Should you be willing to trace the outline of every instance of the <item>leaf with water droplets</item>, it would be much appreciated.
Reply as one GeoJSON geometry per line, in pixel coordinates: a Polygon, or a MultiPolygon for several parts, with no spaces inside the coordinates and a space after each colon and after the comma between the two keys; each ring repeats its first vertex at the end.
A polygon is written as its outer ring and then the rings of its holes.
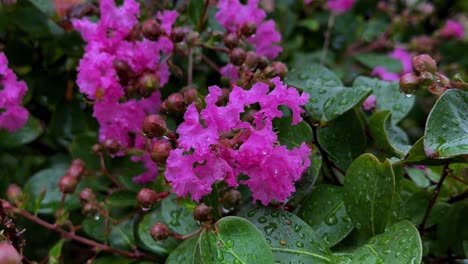
{"type": "Polygon", "coordinates": [[[253,208],[249,208],[245,211],[241,212],[241,215],[254,224],[262,233],[266,238],[273,252],[275,263],[329,263],[331,259],[332,255],[326,244],[309,225],[293,214],[282,210],[265,207],[257,207],[253,208]]]}
{"type": "Polygon", "coordinates": [[[363,126],[361,122],[354,111],[351,110],[331,121],[324,127],[319,127],[317,133],[319,143],[327,152],[330,159],[340,168],[345,172],[354,159],[355,159],[365,151],[366,147],[366,138],[363,126]]]}
{"type": "Polygon", "coordinates": [[[344,204],[342,193],[342,187],[326,185],[318,185],[312,192],[302,203],[303,207],[299,208],[297,215],[311,226],[316,231],[317,235],[323,239],[330,247],[338,243],[350,233],[354,226],[347,214],[344,204]]]}
{"type": "Polygon", "coordinates": [[[201,261],[198,257],[200,235],[196,235],[187,239],[180,244],[177,248],[172,251],[166,261],[166,264],[178,264],[185,263],[190,264],[201,263],[201,261]]]}
{"type": "Polygon", "coordinates": [[[425,129],[425,135],[424,146],[427,155],[429,153],[433,158],[440,159],[450,158],[455,156],[468,154],[468,122],[467,118],[468,114],[468,92],[455,89],[450,89],[443,94],[436,102],[428,117],[425,129]]]}
{"type": "Polygon", "coordinates": [[[389,160],[382,163],[372,154],[363,154],[352,163],[346,174],[343,189],[344,203],[349,216],[355,227],[365,233],[370,237],[383,232],[389,219],[394,197],[395,189],[395,176],[389,160]]]}
{"type": "Polygon", "coordinates": [[[313,64],[309,66],[293,69],[289,72],[285,79],[285,83],[300,89],[310,94],[309,102],[306,105],[306,111],[311,116],[314,121],[320,121],[323,123],[330,121],[349,110],[362,101],[370,94],[372,88],[366,87],[344,87],[339,78],[333,72],[322,66],[317,64],[313,64]]]}
{"type": "Polygon", "coordinates": [[[417,264],[421,263],[422,255],[422,243],[418,232],[414,225],[408,221],[404,220],[393,225],[388,228],[385,233],[372,237],[367,244],[361,247],[354,252],[352,256],[352,263],[369,264],[381,263],[390,264],[399,264],[404,263],[413,264],[417,264]]]}
{"type": "Polygon", "coordinates": [[[391,123],[395,124],[402,120],[410,111],[414,104],[416,98],[412,97],[408,98],[399,90],[399,86],[398,82],[390,82],[381,80],[374,78],[363,77],[359,77],[353,82],[353,87],[368,87],[372,89],[372,94],[376,95],[376,105],[375,109],[378,111],[389,110],[392,112],[391,123]]]}
{"type": "Polygon", "coordinates": [[[397,155],[402,156],[406,155],[411,148],[408,137],[402,129],[395,125],[391,123],[391,116],[393,114],[389,111],[381,111],[372,115],[369,120],[369,126],[371,134],[374,139],[376,143],[378,148],[388,153],[397,155]]]}
{"type": "Polygon", "coordinates": [[[179,234],[186,234],[191,232],[197,229],[198,225],[194,219],[191,211],[184,207],[183,207],[177,203],[177,196],[174,194],[172,194],[166,198],[162,200],[161,205],[161,213],[165,223],[167,223],[170,228],[175,232],[179,234]]]}

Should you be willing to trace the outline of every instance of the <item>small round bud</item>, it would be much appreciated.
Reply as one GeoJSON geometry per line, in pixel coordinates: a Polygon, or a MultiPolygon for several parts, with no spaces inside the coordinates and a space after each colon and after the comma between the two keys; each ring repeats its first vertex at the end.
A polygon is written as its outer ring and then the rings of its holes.
{"type": "Polygon", "coordinates": [[[240,203],[241,199],[241,193],[238,191],[233,189],[225,193],[223,197],[223,203],[226,208],[232,208],[236,206],[240,203]]]}
{"type": "Polygon", "coordinates": [[[192,45],[198,42],[199,38],[199,33],[197,32],[191,31],[187,33],[186,37],[186,41],[188,45],[192,45]]]}
{"type": "Polygon", "coordinates": [[[271,66],[267,66],[263,71],[263,75],[268,78],[274,77],[276,75],[275,68],[274,68],[271,66]]]}
{"type": "Polygon", "coordinates": [[[436,79],[439,84],[443,86],[448,87],[450,86],[450,79],[448,78],[444,75],[440,73],[436,73],[436,79]]]}
{"type": "Polygon", "coordinates": [[[151,208],[158,200],[158,196],[156,192],[152,190],[147,188],[144,188],[140,190],[140,191],[137,195],[137,200],[142,208],[151,208]]]}
{"type": "Polygon", "coordinates": [[[245,62],[246,66],[250,69],[255,68],[257,66],[259,59],[257,55],[252,51],[248,51],[247,53],[246,51],[246,55],[245,62]]]}
{"type": "Polygon", "coordinates": [[[6,242],[0,242],[0,263],[5,264],[21,264],[22,262],[22,258],[18,252],[10,243],[6,242]]]}
{"type": "Polygon", "coordinates": [[[78,183],[77,179],[68,175],[64,175],[59,181],[58,185],[61,192],[65,194],[72,194],[75,190],[76,187],[78,183]]]}
{"type": "Polygon", "coordinates": [[[172,149],[170,142],[166,141],[157,141],[152,147],[150,155],[152,160],[157,163],[162,163],[166,161],[172,149]]]}
{"type": "Polygon", "coordinates": [[[188,88],[183,92],[183,96],[185,100],[185,104],[188,105],[197,100],[198,98],[198,93],[196,89],[192,88],[188,88]]]}
{"type": "Polygon", "coordinates": [[[153,41],[158,39],[158,38],[163,32],[160,26],[156,20],[154,19],[149,19],[142,23],[142,33],[145,38],[153,41]]]}
{"type": "Polygon", "coordinates": [[[116,140],[112,139],[107,139],[103,142],[103,146],[106,151],[111,154],[114,154],[120,151],[120,147],[119,143],[116,140]]]}
{"type": "Polygon", "coordinates": [[[7,193],[7,200],[15,204],[20,203],[23,197],[23,193],[21,187],[15,184],[11,184],[8,186],[7,193]]]}
{"type": "Polygon", "coordinates": [[[92,203],[88,203],[82,204],[82,213],[89,216],[96,215],[98,212],[99,211],[96,205],[97,204],[90,202],[92,203]]]}
{"type": "Polygon", "coordinates": [[[80,192],[79,197],[81,204],[84,204],[89,203],[95,201],[96,197],[91,188],[85,188],[80,192]]]}
{"type": "Polygon", "coordinates": [[[73,160],[72,164],[67,170],[67,174],[77,179],[78,180],[81,178],[85,171],[84,163],[83,161],[79,159],[74,159],[76,160],[73,160]]]}
{"type": "Polygon", "coordinates": [[[408,94],[413,94],[419,87],[420,78],[415,74],[413,73],[407,73],[400,77],[399,83],[400,85],[400,89],[403,93],[408,94]]]}
{"type": "Polygon", "coordinates": [[[265,56],[261,56],[258,58],[258,62],[257,67],[261,70],[262,70],[268,66],[269,64],[269,60],[265,56]]]}
{"type": "Polygon", "coordinates": [[[183,113],[185,109],[185,102],[184,98],[181,94],[177,93],[173,93],[165,100],[167,109],[167,112],[174,115],[178,115],[183,113]]]}
{"type": "Polygon", "coordinates": [[[271,66],[272,66],[274,70],[276,75],[282,78],[284,78],[286,75],[288,71],[287,67],[284,63],[275,61],[276,62],[273,62],[271,66]]]}
{"type": "Polygon", "coordinates": [[[185,32],[183,28],[179,27],[175,27],[172,31],[170,37],[173,42],[178,43],[183,41],[185,37],[185,32]]]}
{"type": "Polygon", "coordinates": [[[158,222],[151,227],[149,231],[152,238],[156,241],[162,240],[167,238],[170,234],[170,231],[168,227],[164,224],[158,222]]]}
{"type": "Polygon", "coordinates": [[[422,54],[415,57],[413,57],[413,68],[417,73],[428,72],[434,74],[437,72],[437,66],[435,61],[433,58],[426,54],[422,54]]]}
{"type": "Polygon", "coordinates": [[[426,89],[432,85],[436,83],[435,82],[433,74],[428,72],[422,72],[419,77],[419,88],[426,89]]]}
{"type": "Polygon", "coordinates": [[[206,204],[202,203],[195,207],[193,214],[194,219],[198,221],[203,222],[208,221],[212,219],[211,211],[211,207],[208,207],[206,204]]]}
{"type": "Polygon", "coordinates": [[[234,48],[231,52],[229,57],[230,61],[233,65],[239,66],[243,64],[245,60],[246,56],[246,54],[244,50],[240,48],[234,48]]]}
{"type": "Polygon", "coordinates": [[[249,37],[256,33],[257,27],[257,26],[255,22],[247,22],[242,25],[240,30],[243,35],[247,37],[249,37]]]}
{"type": "Polygon", "coordinates": [[[115,59],[113,63],[113,67],[114,67],[121,82],[122,81],[123,83],[127,83],[135,74],[130,66],[126,61],[118,59],[115,59]]]}
{"type": "Polygon", "coordinates": [[[140,95],[144,97],[148,97],[152,95],[155,91],[159,89],[160,87],[159,75],[155,72],[151,73],[146,73],[141,76],[138,80],[138,84],[139,90],[140,95]]]}
{"type": "Polygon", "coordinates": [[[134,26],[125,39],[133,42],[140,39],[142,31],[141,33],[140,27],[136,26],[134,26]]]}
{"type": "Polygon", "coordinates": [[[164,136],[167,132],[166,122],[164,120],[160,115],[150,115],[145,117],[143,124],[143,131],[146,136],[151,139],[155,137],[159,137],[164,136]]]}
{"type": "Polygon", "coordinates": [[[238,36],[234,33],[229,33],[225,35],[224,39],[224,43],[227,48],[232,49],[238,46],[239,42],[238,36]]]}

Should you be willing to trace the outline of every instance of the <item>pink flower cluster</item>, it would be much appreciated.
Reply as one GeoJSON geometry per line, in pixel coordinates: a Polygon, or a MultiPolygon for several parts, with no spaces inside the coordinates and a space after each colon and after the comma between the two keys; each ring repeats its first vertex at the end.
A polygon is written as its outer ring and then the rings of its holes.
{"type": "Polygon", "coordinates": [[[6,57],[3,52],[0,52],[0,129],[5,129],[11,132],[15,131],[21,128],[27,121],[29,113],[21,104],[23,98],[27,91],[27,84],[23,81],[18,81],[16,76],[12,70],[8,68],[8,62],[6,57]]]}
{"type": "Polygon", "coordinates": [[[311,152],[304,142],[300,147],[289,150],[284,146],[279,145],[276,133],[273,130],[272,119],[284,116],[278,108],[279,105],[286,105],[292,110],[293,126],[303,120],[299,115],[305,111],[300,107],[305,105],[309,97],[307,93],[299,94],[297,90],[286,86],[278,77],[271,80],[275,87],[270,93],[268,85],[260,82],[256,84],[248,91],[236,86],[231,91],[228,104],[223,107],[215,105],[221,93],[221,89],[216,86],[209,87],[209,93],[206,98],[206,108],[199,113],[194,104],[189,106],[184,116],[185,122],[181,124],[177,130],[179,137],[179,146],[172,151],[167,161],[166,178],[171,184],[174,192],[180,196],[190,194],[192,199],[199,200],[202,196],[211,192],[213,182],[224,180],[230,187],[238,187],[237,176],[241,174],[248,176],[247,180],[241,180],[240,184],[247,184],[252,191],[254,200],[259,200],[265,205],[273,200],[282,201],[288,198],[295,189],[294,184],[310,164],[309,157],[311,152]],[[261,109],[253,115],[253,122],[242,121],[241,116],[245,108],[257,103],[261,109]]]}
{"type": "MultiPolygon", "coordinates": [[[[350,10],[353,6],[356,1],[357,0],[329,0],[328,2],[327,0],[327,5],[328,9],[329,9],[336,14],[339,14],[344,13],[350,10]]],[[[312,0],[304,0],[304,2],[306,5],[311,3],[314,1],[312,0]]]]}
{"type": "Polygon", "coordinates": [[[373,76],[377,76],[383,80],[390,81],[394,81],[399,80],[400,76],[406,73],[408,73],[412,71],[412,57],[410,53],[409,53],[405,50],[401,48],[397,47],[394,51],[389,54],[389,57],[399,60],[401,63],[403,68],[401,72],[397,73],[390,72],[384,67],[386,66],[379,66],[374,68],[371,74],[373,76]]]}
{"type": "Polygon", "coordinates": [[[362,105],[362,109],[366,111],[370,111],[374,109],[376,105],[376,96],[374,95],[369,95],[365,100],[362,105]]]}
{"type": "MultiPolygon", "coordinates": [[[[124,148],[144,148],[146,141],[141,132],[143,121],[146,115],[158,111],[161,101],[159,92],[154,92],[151,96],[137,100],[125,98],[125,88],[114,65],[117,60],[128,64],[133,74],[138,75],[149,73],[157,75],[159,80],[159,86],[166,84],[170,74],[167,64],[160,62],[161,54],[170,54],[173,49],[173,44],[167,36],[171,33],[171,28],[178,15],[176,11],[166,11],[158,13],[156,17],[161,22],[161,28],[167,32],[156,41],[145,39],[132,40],[130,36],[131,32],[138,24],[138,17],[140,12],[139,5],[135,0],[125,0],[122,5],[118,7],[113,0],[101,0],[99,4],[101,13],[100,19],[96,24],[87,18],[72,20],[73,26],[80,32],[87,43],[84,56],[81,60],[79,65],[77,82],[82,93],[86,94],[88,98],[94,100],[94,116],[98,121],[100,126],[99,135],[99,140],[103,142],[110,139],[115,141],[124,148]]],[[[148,154],[142,157],[134,157],[134,159],[147,161],[146,166],[151,173],[157,171],[157,164],[151,161],[148,154]]],[[[144,184],[154,179],[157,174],[147,174],[133,179],[144,184]]]]}
{"type": "Polygon", "coordinates": [[[464,29],[462,24],[457,22],[453,20],[448,20],[442,29],[440,29],[439,34],[441,37],[449,39],[452,38],[463,39],[464,35],[464,29]]]}

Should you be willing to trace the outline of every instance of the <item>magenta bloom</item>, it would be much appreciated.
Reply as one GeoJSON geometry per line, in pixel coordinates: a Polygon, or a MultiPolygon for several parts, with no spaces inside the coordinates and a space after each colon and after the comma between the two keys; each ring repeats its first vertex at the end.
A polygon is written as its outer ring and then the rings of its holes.
{"type": "Polygon", "coordinates": [[[399,80],[400,76],[406,73],[408,73],[412,71],[412,57],[410,53],[405,50],[401,48],[397,47],[396,49],[389,54],[389,57],[396,59],[400,61],[403,69],[397,74],[398,73],[389,72],[385,67],[385,65],[375,67],[370,75],[374,76],[378,76],[380,79],[388,81],[395,81],[399,80]]]}
{"type": "Polygon", "coordinates": [[[339,14],[344,13],[350,10],[353,6],[356,0],[328,0],[327,5],[328,8],[333,12],[339,14]]]}
{"type": "Polygon", "coordinates": [[[363,103],[362,108],[366,111],[370,111],[374,109],[376,105],[376,97],[375,95],[371,95],[367,97],[363,103]]]}
{"type": "Polygon", "coordinates": [[[371,74],[373,76],[378,76],[380,79],[388,81],[396,81],[400,78],[398,74],[390,72],[388,72],[384,66],[379,66],[375,68],[374,68],[371,74]]]}
{"type": "Polygon", "coordinates": [[[453,20],[447,20],[447,21],[443,28],[439,30],[439,35],[444,38],[450,39],[451,38],[463,39],[464,35],[464,29],[462,24],[457,22],[453,20]]]}
{"type": "Polygon", "coordinates": [[[18,130],[26,124],[29,114],[29,113],[25,108],[21,106],[22,100],[28,89],[26,83],[23,81],[18,81],[16,76],[12,70],[8,68],[8,61],[3,52],[0,52],[0,129],[5,129],[11,132],[18,130]]]}
{"type": "Polygon", "coordinates": [[[271,200],[283,201],[288,198],[295,189],[294,184],[310,164],[308,156],[312,153],[304,143],[298,148],[291,150],[278,144],[277,136],[273,129],[272,120],[283,116],[282,112],[278,110],[278,105],[286,105],[291,109],[293,118],[292,126],[302,121],[300,114],[305,111],[301,108],[307,102],[309,95],[305,93],[301,94],[295,89],[286,86],[277,77],[271,80],[275,87],[270,93],[268,84],[257,83],[249,90],[245,90],[238,86],[234,86],[226,106],[217,106],[216,102],[221,94],[221,89],[216,86],[209,87],[209,93],[206,97],[206,107],[199,113],[193,104],[189,106],[184,116],[185,121],[176,129],[179,136],[179,147],[172,151],[167,161],[166,178],[171,184],[175,193],[181,196],[191,195],[191,199],[198,200],[203,196],[211,192],[211,187],[214,182],[224,180],[230,187],[237,187],[239,183],[249,186],[253,193],[254,200],[258,200],[267,205],[271,200]],[[257,103],[261,107],[255,115],[252,123],[240,120],[245,108],[257,103]],[[240,174],[247,175],[248,179],[238,182],[236,177],[240,174]]]}

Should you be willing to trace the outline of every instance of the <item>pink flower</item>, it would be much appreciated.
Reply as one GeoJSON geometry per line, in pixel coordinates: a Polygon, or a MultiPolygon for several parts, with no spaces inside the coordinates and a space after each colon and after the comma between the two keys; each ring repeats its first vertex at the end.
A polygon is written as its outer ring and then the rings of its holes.
{"type": "Polygon", "coordinates": [[[388,72],[384,66],[379,66],[375,68],[374,68],[371,74],[373,76],[378,76],[380,79],[388,81],[395,81],[399,80],[399,75],[395,73],[389,72],[388,72]]]}
{"type": "Polygon", "coordinates": [[[446,39],[454,38],[463,39],[464,35],[464,29],[462,24],[457,22],[453,20],[447,20],[447,21],[443,28],[439,30],[439,35],[443,38],[448,38],[446,39]]]}
{"type": "Polygon", "coordinates": [[[273,129],[272,120],[276,118],[282,117],[282,112],[278,110],[278,105],[286,105],[291,109],[293,116],[293,124],[297,124],[301,119],[300,114],[305,111],[301,108],[308,101],[308,93],[299,94],[296,89],[288,87],[279,81],[279,77],[271,80],[275,87],[270,93],[268,84],[260,83],[253,85],[251,89],[247,91],[237,86],[232,89],[227,106],[216,106],[216,102],[221,93],[221,89],[216,86],[209,87],[209,93],[206,97],[206,108],[199,113],[193,104],[189,106],[184,116],[185,122],[181,124],[177,130],[179,137],[179,147],[172,151],[167,161],[166,172],[166,178],[171,184],[175,193],[181,196],[191,195],[192,199],[199,200],[203,196],[211,192],[211,185],[217,181],[223,180],[231,187],[237,187],[238,183],[236,179],[239,174],[247,175],[249,179],[239,182],[249,186],[253,193],[254,200],[259,200],[265,205],[274,200],[283,201],[290,196],[294,190],[294,184],[310,164],[309,156],[312,151],[303,143],[300,148],[289,150],[278,144],[277,136],[273,129]],[[255,114],[253,124],[240,120],[245,108],[258,103],[260,110],[255,114]]]}
{"type": "Polygon", "coordinates": [[[312,0],[304,0],[304,4],[306,4],[306,5],[311,3],[314,1],[312,0]]]}
{"type": "Polygon", "coordinates": [[[353,6],[356,0],[328,0],[327,5],[327,7],[335,13],[339,14],[344,13],[350,10],[353,6]]]}
{"type": "Polygon", "coordinates": [[[0,129],[5,129],[11,132],[18,130],[26,123],[29,116],[29,112],[25,108],[21,106],[22,101],[28,89],[26,83],[23,81],[18,81],[16,76],[12,70],[8,68],[8,61],[3,52],[0,52],[0,129]]]}
{"type": "Polygon", "coordinates": [[[402,71],[401,71],[397,74],[398,73],[389,72],[385,67],[385,65],[375,67],[370,75],[374,76],[378,76],[380,79],[388,81],[397,81],[403,74],[408,73],[412,71],[412,57],[410,53],[409,53],[405,50],[401,48],[397,47],[396,49],[389,54],[389,57],[399,60],[402,65],[402,71]]]}
{"type": "Polygon", "coordinates": [[[370,111],[374,109],[376,105],[376,97],[375,95],[371,95],[367,97],[363,103],[362,108],[366,111],[370,111]]]}

